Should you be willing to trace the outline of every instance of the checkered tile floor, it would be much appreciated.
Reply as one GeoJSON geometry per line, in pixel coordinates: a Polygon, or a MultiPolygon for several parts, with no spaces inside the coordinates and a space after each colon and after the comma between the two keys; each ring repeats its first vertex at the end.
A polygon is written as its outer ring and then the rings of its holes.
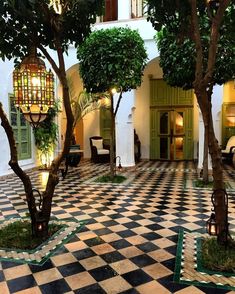
{"type": "MultiPolygon", "coordinates": [[[[124,173],[132,178],[128,184],[118,185],[91,183],[89,179],[108,172],[109,165],[94,165],[87,161],[82,161],[77,168],[70,168],[66,178],[60,181],[56,189],[53,203],[52,214],[59,219],[74,217],[78,220],[86,221],[86,225],[42,266],[4,261],[0,262],[0,294],[15,293],[29,294],[40,293],[50,294],[71,293],[93,294],[104,293],[113,294],[118,293],[133,294],[138,293],[149,294],[178,293],[192,294],[201,293],[235,293],[224,290],[184,285],[173,282],[173,278],[178,232],[180,228],[205,232],[204,225],[210,213],[211,205],[210,201],[211,191],[206,189],[199,190],[185,185],[186,180],[191,180],[196,178],[195,168],[192,162],[156,162],[142,161],[135,168],[127,169],[124,173]]],[[[12,217],[24,216],[27,211],[23,187],[20,181],[14,175],[0,179],[0,220],[12,217]]],[[[229,213],[230,230],[235,231],[235,191],[229,190],[229,213]]],[[[43,175],[41,171],[32,171],[31,175],[35,188],[43,189],[43,175]]],[[[225,166],[225,181],[235,181],[235,170],[231,167],[225,166]]]]}

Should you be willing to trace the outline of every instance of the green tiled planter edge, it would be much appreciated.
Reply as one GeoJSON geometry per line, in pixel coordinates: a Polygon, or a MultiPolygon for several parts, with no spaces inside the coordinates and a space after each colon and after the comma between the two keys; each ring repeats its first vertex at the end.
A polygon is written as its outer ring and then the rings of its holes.
{"type": "MultiPolygon", "coordinates": [[[[86,222],[77,220],[78,219],[72,218],[62,219],[62,220],[54,218],[51,218],[50,223],[58,223],[63,226],[62,228],[47,240],[33,250],[22,250],[18,249],[0,248],[0,255],[3,250],[7,253],[12,253],[12,252],[20,254],[24,253],[31,254],[40,253],[44,247],[64,233],[67,228],[69,227],[68,223],[73,223],[77,224],[73,231],[69,233],[50,250],[42,257],[40,261],[34,259],[14,258],[9,257],[5,256],[0,256],[0,261],[7,261],[37,265],[42,265],[60,248],[72,238],[75,234],[79,232],[81,228],[85,225],[86,222]]],[[[22,220],[30,220],[27,218],[13,218],[15,219],[10,219],[15,221],[22,220]]],[[[9,221],[9,219],[4,219],[6,220],[0,221],[1,224],[5,222],[9,221]]]]}
{"type": "MultiPolygon", "coordinates": [[[[183,229],[179,229],[177,249],[175,265],[174,276],[174,282],[181,283],[179,284],[184,284],[198,286],[202,286],[217,289],[235,290],[235,287],[225,284],[216,284],[211,282],[207,282],[194,280],[189,280],[181,279],[181,275],[183,259],[182,257],[184,253],[183,245],[184,243],[184,237],[185,231],[187,234],[187,231],[183,229]]],[[[235,274],[215,271],[205,269],[202,265],[201,258],[200,247],[201,249],[201,243],[202,237],[198,237],[196,240],[194,256],[193,259],[195,263],[194,267],[197,271],[198,272],[204,273],[210,275],[215,275],[218,277],[234,277],[235,280],[235,274]]]]}

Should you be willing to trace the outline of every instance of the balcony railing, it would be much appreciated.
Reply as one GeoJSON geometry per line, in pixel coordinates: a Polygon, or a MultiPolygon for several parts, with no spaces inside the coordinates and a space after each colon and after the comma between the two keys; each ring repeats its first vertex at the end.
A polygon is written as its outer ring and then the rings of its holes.
{"type": "MultiPolygon", "coordinates": [[[[97,18],[97,22],[103,22],[114,21],[118,20],[118,0],[105,0],[105,8],[104,15],[100,17],[97,18]]],[[[128,10],[130,9],[130,13],[129,18],[131,19],[143,17],[145,10],[144,0],[131,0],[130,3],[129,1],[126,0],[126,2],[128,6],[128,2],[130,6],[128,10]]]]}

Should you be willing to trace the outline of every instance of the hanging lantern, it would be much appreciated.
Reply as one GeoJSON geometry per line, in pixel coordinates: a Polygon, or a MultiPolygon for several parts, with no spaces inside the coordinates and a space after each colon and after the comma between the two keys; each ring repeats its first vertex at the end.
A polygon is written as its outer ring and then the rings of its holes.
{"type": "Polygon", "coordinates": [[[26,120],[31,123],[33,127],[35,127],[46,118],[49,108],[54,105],[54,77],[51,71],[46,71],[45,64],[43,60],[37,57],[36,48],[32,47],[30,52],[28,56],[24,59],[18,68],[14,70],[13,74],[13,78],[14,98],[16,107],[19,107],[23,114],[26,120]]]}
{"type": "Polygon", "coordinates": [[[211,213],[211,215],[206,224],[207,233],[210,235],[215,236],[217,236],[219,232],[218,229],[219,228],[217,222],[216,223],[215,213],[211,213]]]}
{"type": "Polygon", "coordinates": [[[57,14],[62,14],[62,9],[61,0],[50,0],[50,6],[52,6],[54,10],[57,14]]]}

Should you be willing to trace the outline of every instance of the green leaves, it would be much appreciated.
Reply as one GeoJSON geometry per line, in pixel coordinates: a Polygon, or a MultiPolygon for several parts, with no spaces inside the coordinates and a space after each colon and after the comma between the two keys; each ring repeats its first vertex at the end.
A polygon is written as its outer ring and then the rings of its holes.
{"type": "Polygon", "coordinates": [[[63,5],[63,13],[60,15],[56,15],[52,7],[49,7],[49,0],[5,0],[0,2],[0,56],[2,59],[6,58],[10,59],[15,57],[22,58],[27,52],[32,39],[36,45],[48,46],[52,49],[56,49],[55,40],[55,30],[57,35],[59,34],[63,52],[66,52],[70,43],[77,45],[81,43],[90,32],[90,25],[96,22],[96,15],[101,15],[104,5],[104,0],[78,0],[62,1],[63,5]]]}
{"type": "Polygon", "coordinates": [[[128,28],[113,28],[111,29],[101,30],[92,32],[82,45],[78,47],[77,55],[80,62],[80,72],[85,86],[88,92],[104,92],[109,91],[112,87],[120,88],[124,91],[134,89],[141,84],[141,79],[146,62],[147,56],[144,46],[144,42],[137,31],[132,30],[128,28]]]}
{"type": "Polygon", "coordinates": [[[41,123],[39,127],[35,128],[33,131],[34,133],[35,143],[38,149],[43,153],[45,153],[50,152],[57,142],[58,138],[58,127],[54,120],[57,115],[59,111],[59,105],[57,104],[56,103],[54,107],[49,109],[47,118],[41,123]]]}
{"type": "MultiPolygon", "coordinates": [[[[195,40],[191,30],[191,16],[187,4],[184,4],[185,1],[180,2],[176,1],[171,1],[171,8],[169,1],[155,1],[147,0],[150,5],[148,11],[149,15],[149,19],[152,23],[154,27],[160,29],[155,38],[160,54],[160,65],[163,69],[164,79],[172,86],[182,87],[186,89],[193,87],[193,83],[195,79],[196,59],[196,49],[195,40]]],[[[215,66],[213,72],[212,83],[222,84],[234,77],[235,73],[235,5],[233,1],[226,11],[224,16],[223,23],[220,29],[220,36],[217,48],[215,66]]],[[[198,1],[197,5],[198,13],[200,37],[203,51],[202,63],[201,70],[204,77],[208,67],[208,60],[209,50],[211,43],[211,36],[214,34],[211,26],[211,20],[208,15],[208,12],[205,5],[205,1],[198,1]]]]}

